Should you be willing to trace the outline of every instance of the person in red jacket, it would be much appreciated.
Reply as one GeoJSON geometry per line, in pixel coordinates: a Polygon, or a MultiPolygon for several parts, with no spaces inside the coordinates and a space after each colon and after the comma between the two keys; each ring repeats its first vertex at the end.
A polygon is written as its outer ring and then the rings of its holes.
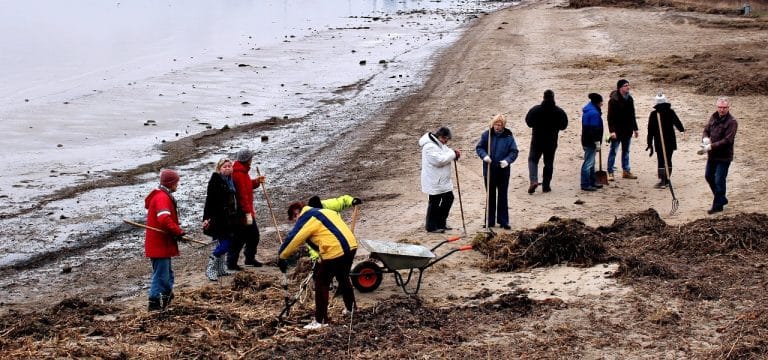
{"type": "Polygon", "coordinates": [[[235,232],[234,240],[230,245],[227,257],[227,269],[234,271],[243,270],[237,263],[242,249],[245,260],[244,264],[248,266],[261,267],[263,264],[256,259],[257,246],[260,240],[259,230],[255,220],[256,215],[253,203],[254,198],[253,191],[266,181],[264,176],[258,176],[252,179],[249,174],[253,157],[253,153],[247,149],[242,149],[236,155],[236,160],[233,166],[232,178],[236,188],[237,202],[240,211],[244,214],[242,223],[235,232]]]}
{"type": "Polygon", "coordinates": [[[148,228],[145,235],[145,256],[150,258],[153,269],[151,283],[148,294],[149,301],[148,310],[153,311],[161,310],[169,305],[173,297],[174,274],[172,269],[171,258],[179,255],[178,240],[185,235],[179,224],[176,201],[171,194],[176,191],[179,181],[179,174],[173,170],[167,169],[160,173],[160,185],[145,198],[145,207],[147,211],[147,217],[146,221],[148,228]]]}

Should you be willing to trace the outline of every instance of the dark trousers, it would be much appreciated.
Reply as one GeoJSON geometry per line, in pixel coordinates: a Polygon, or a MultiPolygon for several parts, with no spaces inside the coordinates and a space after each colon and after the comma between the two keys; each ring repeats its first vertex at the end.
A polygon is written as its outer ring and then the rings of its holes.
{"type": "Polygon", "coordinates": [[[255,221],[252,225],[243,225],[238,228],[232,241],[230,244],[227,256],[227,265],[231,267],[237,264],[241,250],[242,250],[246,261],[254,261],[260,239],[259,229],[255,221]]]}
{"type": "MultiPolygon", "coordinates": [[[[664,156],[662,152],[657,150],[656,153],[657,157],[658,173],[658,177],[661,181],[666,182],[669,180],[666,173],[665,168],[664,156]]],[[[667,164],[669,168],[669,174],[671,177],[672,171],[672,157],[674,150],[667,150],[667,164]]]]}
{"type": "Polygon", "coordinates": [[[448,217],[454,198],[452,191],[436,195],[429,195],[429,199],[426,217],[426,231],[433,231],[446,228],[447,217],[448,217]]]}
{"type": "Polygon", "coordinates": [[[328,316],[329,294],[329,289],[333,278],[336,278],[339,287],[337,291],[342,294],[343,299],[346,309],[352,311],[355,304],[355,299],[353,289],[349,275],[350,271],[356,251],[354,248],[347,254],[335,259],[323,260],[317,264],[314,270],[315,298],[315,320],[320,323],[328,323],[330,319],[328,316]]]}
{"type": "Polygon", "coordinates": [[[714,209],[721,209],[729,202],[725,195],[726,193],[726,181],[730,164],[730,161],[721,161],[708,159],[706,164],[705,173],[705,178],[714,196],[712,207],[714,209]]]}
{"type": "Polygon", "coordinates": [[[531,148],[528,159],[529,177],[529,181],[532,183],[538,183],[538,164],[541,157],[543,156],[543,176],[542,183],[545,187],[549,187],[551,183],[553,172],[553,166],[556,149],[554,146],[546,148],[532,145],[531,148]]]}
{"type": "Polygon", "coordinates": [[[509,225],[508,206],[508,191],[509,179],[511,171],[509,167],[503,169],[499,167],[491,167],[490,172],[490,188],[487,188],[488,182],[488,173],[487,175],[488,166],[483,166],[484,172],[484,178],[488,195],[488,217],[486,225],[490,227],[495,225],[497,221],[500,225],[504,226],[509,225]]]}

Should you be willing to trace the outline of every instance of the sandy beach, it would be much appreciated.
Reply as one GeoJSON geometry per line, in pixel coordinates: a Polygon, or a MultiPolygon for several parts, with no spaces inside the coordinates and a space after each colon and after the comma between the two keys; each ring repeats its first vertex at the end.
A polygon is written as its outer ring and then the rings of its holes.
{"type": "MultiPolygon", "coordinates": [[[[424,85],[368,115],[364,124],[331,133],[341,141],[298,143],[291,153],[265,152],[258,156],[284,158],[265,170],[283,175],[269,190],[283,229],[289,226],[283,210],[288,202],[317,194],[324,198],[349,193],[365,200],[355,227],[358,238],[410,242],[431,246],[452,235],[463,236],[460,246],[486,236],[482,226],[485,202],[481,160],[474,153],[475,144],[493,114],[504,113],[521,152],[513,166],[509,195],[512,230],[495,230],[501,236],[536,227],[551,218],[574,219],[591,228],[611,225],[616,219],[654,209],[671,229],[693,223],[767,212],[764,154],[768,144],[760,125],[768,115],[768,102],[764,93],[734,93],[731,111],[740,123],[728,183],[729,206],[720,215],[706,215],[713,199],[703,176],[706,157],[698,154],[702,128],[714,109],[718,94],[701,90],[665,72],[707,66],[705,53],[723,61],[707,71],[727,71],[743,62],[765,63],[765,29],[722,25],[726,21],[742,21],[719,15],[654,7],[636,8],[603,7],[567,8],[568,0],[524,1],[520,5],[479,16],[452,46],[440,51],[424,85]],[[621,77],[631,81],[641,135],[631,144],[631,166],[638,179],[619,179],[597,192],[581,192],[578,177],[582,159],[580,111],[591,91],[607,96],[621,77]],[[454,230],[442,235],[424,232],[426,197],[420,190],[418,137],[443,125],[454,132],[450,145],[463,153],[457,165],[462,204],[457,197],[448,220],[454,230]],[[528,194],[527,160],[530,134],[523,117],[548,88],[555,92],[556,102],[569,115],[568,129],[561,131],[551,192],[528,194]],[[658,90],[662,88],[687,130],[684,138],[679,138],[672,181],[680,206],[675,215],[669,215],[672,199],[668,189],[656,189],[656,159],[644,151],[648,115],[658,90]],[[463,234],[462,214],[468,233],[463,234]]],[[[483,269],[488,257],[474,250],[454,254],[427,271],[418,298],[402,306],[418,316],[382,331],[381,339],[355,338],[348,349],[345,324],[335,324],[328,332],[313,336],[291,325],[259,339],[256,352],[248,344],[196,352],[207,356],[268,358],[300,356],[302,347],[327,350],[322,355],[355,358],[466,358],[470,357],[622,359],[627,358],[715,358],[732,344],[731,326],[755,308],[764,308],[753,295],[765,290],[766,283],[751,283],[749,289],[722,289],[722,298],[708,301],[671,296],[665,289],[673,281],[625,282],[613,275],[621,265],[615,261],[573,268],[567,264],[508,272],[483,269]],[[499,300],[523,290],[529,312],[495,313],[499,300]],[[672,323],[647,319],[658,312],[676,314],[672,323]],[[441,324],[429,324],[423,317],[447,318],[441,324]],[[387,332],[414,337],[390,340],[387,332]],[[741,298],[730,292],[744,292],[741,298]],[[496,307],[483,305],[495,301],[496,307]]],[[[116,305],[148,321],[144,287],[149,271],[146,259],[118,257],[114,261],[80,262],[62,274],[67,254],[3,270],[7,277],[20,270],[28,275],[2,285],[9,294],[4,301],[4,313],[46,307],[66,297],[116,305]]],[[[203,306],[205,294],[232,286],[232,277],[212,286],[202,273],[209,250],[185,246],[175,263],[177,294],[195,294],[184,307],[203,306]]],[[[378,310],[385,314],[391,304],[407,298],[388,276],[376,292],[356,295],[361,311],[359,334],[375,334],[378,310]]],[[[212,131],[167,144],[163,165],[187,161],[189,156],[214,157],[220,153],[204,150],[235,137],[232,131],[212,131]]],[[[273,266],[278,242],[266,204],[259,194],[256,205],[263,237],[257,258],[273,266]]],[[[287,132],[298,119],[277,117],[266,123],[236,126],[237,137],[255,139],[269,128],[287,132]]],[[[261,293],[261,302],[282,301],[275,266],[245,270],[259,279],[272,279],[274,285],[261,293]]],[[[745,258],[758,278],[767,275],[764,244],[745,258]]],[[[141,243],[142,235],[126,226],[98,236],[104,239],[119,236],[141,243]]],[[[191,182],[207,178],[209,168],[185,168],[191,182]]],[[[124,174],[129,181],[150,181],[138,172],[124,174]]],[[[203,198],[202,188],[182,194],[185,198],[203,198]]],[[[94,216],[93,221],[120,221],[116,216],[94,216]]],[[[738,257],[732,253],[713,257],[712,262],[738,257]]],[[[700,274],[696,279],[704,284],[713,272],[700,274]]],[[[620,240],[636,241],[634,234],[623,234],[620,240]]],[[[694,260],[674,269],[695,267],[694,260]]],[[[119,201],[139,203],[121,195],[119,201]]],[[[194,217],[201,208],[189,207],[194,217]]],[[[113,179],[100,184],[107,190],[113,179]]]]}

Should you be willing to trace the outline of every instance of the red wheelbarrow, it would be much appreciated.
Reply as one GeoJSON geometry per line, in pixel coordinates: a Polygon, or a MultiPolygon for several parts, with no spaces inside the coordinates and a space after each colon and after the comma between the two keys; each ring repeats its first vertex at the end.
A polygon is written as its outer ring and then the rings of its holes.
{"type": "Polygon", "coordinates": [[[473,246],[469,245],[453,249],[438,258],[432,251],[447,243],[459,240],[459,236],[443,241],[430,249],[420,245],[397,243],[387,241],[371,240],[359,240],[360,245],[371,253],[369,260],[361,262],[354,266],[350,274],[353,286],[362,293],[371,292],[379,288],[384,273],[393,273],[397,284],[409,295],[416,295],[420,289],[423,273],[426,269],[448,256],[458,251],[471,250],[473,246]],[[407,286],[411,280],[415,270],[418,270],[418,280],[414,291],[410,292],[407,286]],[[406,279],[398,270],[409,270],[406,279]],[[384,265],[380,267],[377,261],[384,265]]]}

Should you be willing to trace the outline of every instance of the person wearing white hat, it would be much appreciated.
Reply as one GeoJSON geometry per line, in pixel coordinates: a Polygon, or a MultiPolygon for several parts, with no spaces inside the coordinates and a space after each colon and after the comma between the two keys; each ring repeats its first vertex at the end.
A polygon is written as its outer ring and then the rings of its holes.
{"type": "Polygon", "coordinates": [[[650,152],[649,156],[653,156],[655,150],[657,158],[657,175],[660,181],[654,187],[661,189],[666,188],[669,182],[668,175],[671,175],[673,166],[672,159],[673,152],[677,149],[676,136],[674,130],[677,129],[685,139],[685,128],[666,97],[663,92],[659,92],[655,98],[655,103],[654,110],[650,113],[648,123],[647,145],[646,150],[650,152]],[[661,124],[661,129],[659,129],[659,121],[661,124]],[[666,165],[665,162],[665,154],[666,156],[666,165]]]}

